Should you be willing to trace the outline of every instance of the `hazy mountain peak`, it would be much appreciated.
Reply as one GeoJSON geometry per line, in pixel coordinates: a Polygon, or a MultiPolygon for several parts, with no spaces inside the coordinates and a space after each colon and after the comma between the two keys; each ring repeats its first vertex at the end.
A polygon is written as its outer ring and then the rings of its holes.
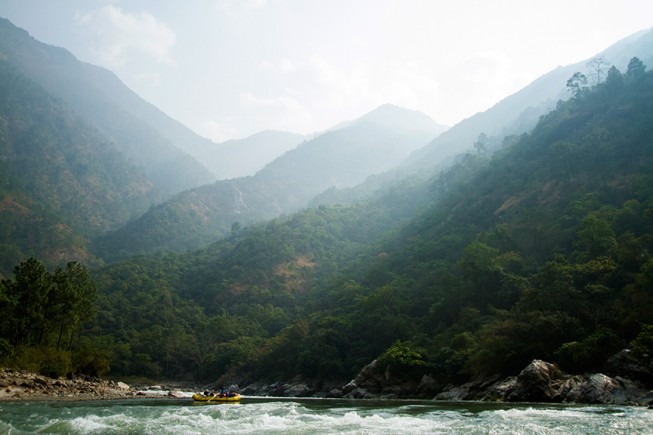
{"type": "Polygon", "coordinates": [[[264,130],[242,139],[232,139],[218,144],[211,150],[207,150],[204,155],[202,161],[220,175],[219,179],[229,179],[253,175],[267,164],[286,152],[295,148],[305,137],[299,134],[275,130],[264,130]]]}
{"type": "Polygon", "coordinates": [[[360,124],[371,124],[377,127],[386,127],[403,130],[427,132],[434,137],[447,129],[449,127],[439,124],[429,116],[422,112],[417,110],[407,109],[390,103],[386,103],[367,113],[356,119],[342,122],[329,129],[329,131],[337,130],[360,124]]]}

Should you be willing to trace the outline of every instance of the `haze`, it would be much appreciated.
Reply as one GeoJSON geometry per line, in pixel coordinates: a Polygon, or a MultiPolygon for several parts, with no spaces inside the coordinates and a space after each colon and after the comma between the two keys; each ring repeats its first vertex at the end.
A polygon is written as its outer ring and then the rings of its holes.
{"type": "Polygon", "coordinates": [[[111,69],[136,93],[203,136],[219,142],[248,136],[267,128],[309,134],[359,116],[386,102],[425,112],[439,123],[451,125],[488,107],[556,67],[588,59],[617,40],[652,25],[653,4],[650,0],[584,1],[478,1],[358,0],[354,1],[252,0],[194,0],[189,2],[73,0],[56,3],[48,0],[1,0],[0,14],[31,33],[36,39],[68,49],[81,60],[111,69]]]}

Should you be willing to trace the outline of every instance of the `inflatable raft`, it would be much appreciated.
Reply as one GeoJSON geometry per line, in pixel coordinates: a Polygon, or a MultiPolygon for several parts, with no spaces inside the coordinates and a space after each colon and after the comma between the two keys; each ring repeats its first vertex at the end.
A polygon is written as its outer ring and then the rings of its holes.
{"type": "Polygon", "coordinates": [[[192,397],[194,401],[201,402],[236,402],[240,401],[241,397],[236,393],[233,395],[219,395],[219,394],[211,396],[211,395],[207,396],[202,394],[195,393],[192,397]]]}

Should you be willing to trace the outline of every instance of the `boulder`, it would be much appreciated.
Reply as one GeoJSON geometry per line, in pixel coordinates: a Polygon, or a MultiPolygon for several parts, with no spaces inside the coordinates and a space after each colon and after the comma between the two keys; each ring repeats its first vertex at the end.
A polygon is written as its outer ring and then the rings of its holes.
{"type": "Polygon", "coordinates": [[[343,396],[358,388],[358,387],[353,379],[352,381],[351,381],[342,387],[341,391],[343,396]]]}
{"type": "Polygon", "coordinates": [[[185,397],[183,393],[179,391],[175,390],[169,390],[167,394],[168,397],[177,398],[183,398],[185,397]]]}
{"type": "Polygon", "coordinates": [[[619,405],[630,404],[639,404],[647,392],[641,385],[628,379],[619,377],[613,378],[600,373],[586,376],[565,394],[565,401],[570,402],[600,404],[615,404],[619,405]]]}
{"type": "Polygon", "coordinates": [[[357,388],[342,396],[344,397],[342,398],[355,399],[368,399],[377,398],[378,396],[379,395],[369,393],[366,389],[362,388],[357,388]]]}
{"type": "Polygon", "coordinates": [[[653,390],[647,393],[642,397],[638,399],[637,403],[644,406],[648,406],[649,408],[653,408],[653,390]]]}
{"type": "Polygon", "coordinates": [[[629,349],[624,349],[607,359],[603,367],[606,374],[613,377],[619,376],[644,383],[644,384],[653,385],[653,361],[649,358],[643,358],[629,349]]]}
{"type": "Polygon", "coordinates": [[[454,385],[450,385],[446,387],[443,391],[439,393],[435,396],[434,400],[451,401],[456,401],[465,400],[466,397],[468,397],[473,384],[471,383],[466,383],[458,386],[454,385]]]}
{"type": "Polygon", "coordinates": [[[433,377],[421,375],[419,377],[414,373],[407,373],[404,367],[375,360],[363,368],[355,378],[342,388],[343,393],[343,397],[351,397],[356,395],[368,398],[373,398],[432,397],[437,390],[432,388],[434,384],[433,377]],[[360,390],[358,393],[350,393],[353,388],[360,390]]]}
{"type": "Polygon", "coordinates": [[[417,391],[416,392],[418,397],[426,398],[427,397],[433,397],[439,389],[439,385],[436,379],[432,376],[428,374],[422,375],[422,377],[417,387],[417,391]]]}
{"type": "Polygon", "coordinates": [[[376,359],[362,369],[353,381],[358,388],[368,389],[372,391],[380,393],[383,385],[388,380],[389,372],[381,368],[377,360],[376,359]]]}
{"type": "Polygon", "coordinates": [[[460,385],[449,385],[441,392],[436,395],[434,399],[439,400],[457,401],[458,400],[482,400],[488,393],[486,391],[494,385],[496,385],[499,378],[498,376],[481,376],[473,381],[460,385]]]}
{"type": "Polygon", "coordinates": [[[292,384],[285,384],[283,391],[282,396],[287,397],[307,397],[312,394],[313,390],[304,383],[294,383],[292,384]]]}
{"type": "Polygon", "coordinates": [[[325,398],[342,398],[343,396],[343,390],[337,388],[333,388],[326,393],[325,398]]]}
{"type": "Polygon", "coordinates": [[[553,364],[540,360],[533,360],[517,377],[514,390],[507,396],[507,401],[546,402],[559,401],[558,389],[560,385],[559,378],[560,380],[560,374],[553,364]]]}
{"type": "Polygon", "coordinates": [[[517,377],[512,376],[497,382],[491,385],[486,389],[484,394],[480,400],[497,401],[501,401],[506,400],[507,397],[515,391],[517,384],[517,377]]]}

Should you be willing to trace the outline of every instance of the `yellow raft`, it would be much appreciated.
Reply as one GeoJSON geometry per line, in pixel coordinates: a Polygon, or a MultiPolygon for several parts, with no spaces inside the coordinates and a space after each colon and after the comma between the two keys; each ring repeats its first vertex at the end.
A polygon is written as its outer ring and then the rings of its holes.
{"type": "Polygon", "coordinates": [[[218,402],[237,402],[241,400],[240,395],[236,394],[232,396],[224,396],[218,395],[210,396],[206,396],[202,394],[195,393],[192,397],[194,401],[203,402],[211,402],[209,403],[218,402]]]}

